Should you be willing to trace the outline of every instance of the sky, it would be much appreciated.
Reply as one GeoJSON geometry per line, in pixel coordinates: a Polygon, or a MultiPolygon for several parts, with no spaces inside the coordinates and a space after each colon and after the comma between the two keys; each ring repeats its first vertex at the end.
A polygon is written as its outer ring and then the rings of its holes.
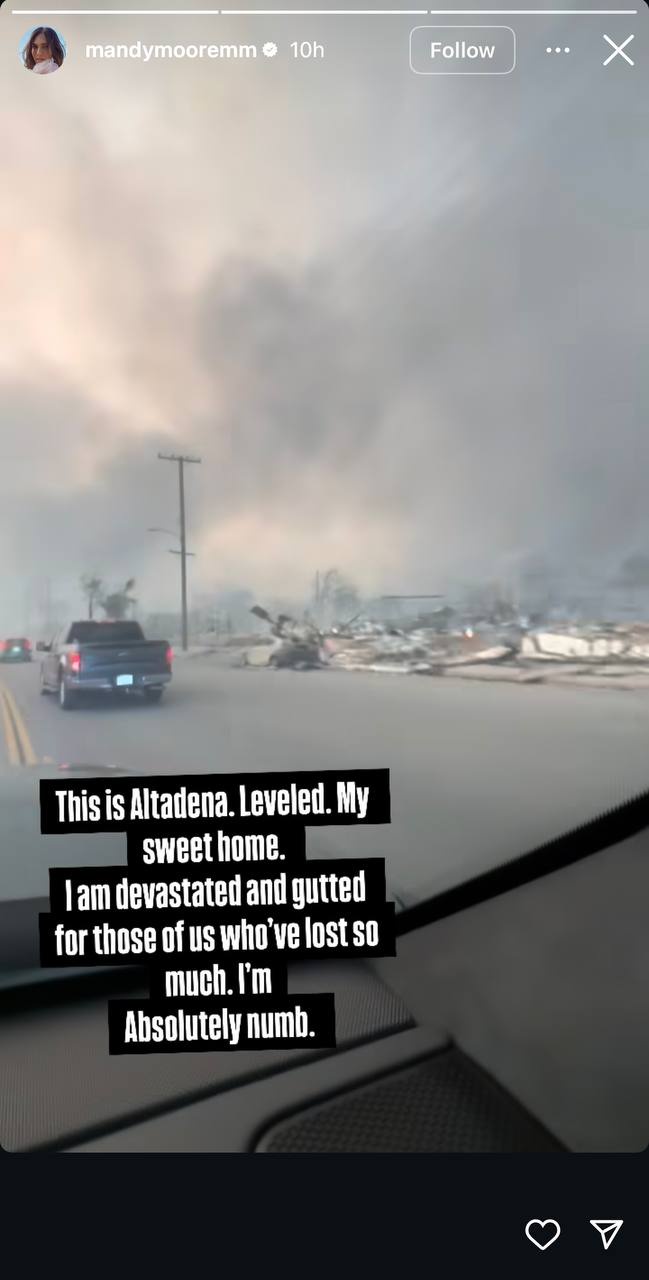
{"type": "Polygon", "coordinates": [[[646,305],[649,107],[640,77],[601,69],[601,30],[572,23],[572,73],[544,53],[558,28],[526,18],[513,77],[417,77],[408,70],[408,20],[377,20],[332,19],[251,24],[244,19],[164,19],[58,19],[69,50],[56,76],[32,77],[17,58],[26,20],[6,14],[0,13],[0,630],[35,625],[47,595],[80,612],[79,576],[94,571],[112,585],[135,576],[139,601],[150,611],[176,607],[179,578],[171,540],[147,527],[177,528],[177,475],[158,451],[198,454],[203,462],[187,470],[188,537],[193,595],[241,586],[266,599],[306,596],[317,571],[337,566],[365,592],[446,592],[465,581],[514,580],[526,562],[539,559],[575,584],[588,576],[604,584],[627,554],[649,550],[646,305]],[[272,39],[281,44],[278,59],[253,63],[97,61],[83,57],[85,43],[272,39]],[[327,45],[322,63],[292,61],[287,41],[309,35],[327,45]]]}

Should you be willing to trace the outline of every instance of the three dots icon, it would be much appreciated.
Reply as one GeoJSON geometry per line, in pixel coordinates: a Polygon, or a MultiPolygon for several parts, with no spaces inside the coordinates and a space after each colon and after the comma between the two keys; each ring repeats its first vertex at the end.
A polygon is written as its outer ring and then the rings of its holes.
{"type": "Polygon", "coordinates": [[[568,55],[571,51],[569,47],[553,47],[549,46],[545,48],[547,54],[559,54],[563,53],[568,55]]]}

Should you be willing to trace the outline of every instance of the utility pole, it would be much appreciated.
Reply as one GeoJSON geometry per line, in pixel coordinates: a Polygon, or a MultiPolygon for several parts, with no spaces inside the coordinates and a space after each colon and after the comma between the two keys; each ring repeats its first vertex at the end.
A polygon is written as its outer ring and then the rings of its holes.
{"type": "Polygon", "coordinates": [[[52,602],[51,579],[47,577],[44,584],[44,592],[43,599],[46,631],[49,633],[52,625],[52,602]]]}
{"type": "Polygon", "coordinates": [[[31,614],[32,592],[30,583],[26,583],[24,590],[24,600],[23,609],[24,619],[23,630],[27,636],[31,636],[31,614]]]}
{"type": "Polygon", "coordinates": [[[177,463],[179,480],[180,541],[181,587],[181,615],[182,637],[182,648],[185,652],[188,647],[187,583],[186,564],[187,555],[186,544],[185,500],[184,483],[184,464],[189,463],[201,463],[201,458],[182,455],[165,455],[158,452],[158,459],[177,463]]]}

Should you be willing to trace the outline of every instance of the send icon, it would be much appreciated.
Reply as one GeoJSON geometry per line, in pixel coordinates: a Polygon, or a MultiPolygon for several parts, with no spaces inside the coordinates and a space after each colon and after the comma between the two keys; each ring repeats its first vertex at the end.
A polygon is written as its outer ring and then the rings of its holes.
{"type": "Polygon", "coordinates": [[[623,1220],[590,1220],[591,1225],[600,1233],[604,1249],[607,1250],[615,1238],[623,1224],[623,1220]]]}

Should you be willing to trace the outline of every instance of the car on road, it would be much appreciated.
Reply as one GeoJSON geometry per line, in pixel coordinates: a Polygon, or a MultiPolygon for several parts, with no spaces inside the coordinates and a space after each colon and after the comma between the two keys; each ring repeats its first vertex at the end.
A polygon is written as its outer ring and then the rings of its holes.
{"type": "Polygon", "coordinates": [[[70,710],[76,707],[82,693],[101,693],[120,694],[126,697],[138,694],[150,702],[160,702],[166,685],[172,680],[173,651],[167,640],[147,640],[139,624],[133,621],[105,621],[79,620],[61,628],[51,643],[36,645],[43,655],[41,666],[41,692],[45,694],[56,693],[61,709],[70,710]]]}
{"type": "Polygon", "coordinates": [[[0,662],[30,662],[32,659],[32,648],[30,640],[25,637],[19,637],[0,640],[0,662]]]}

